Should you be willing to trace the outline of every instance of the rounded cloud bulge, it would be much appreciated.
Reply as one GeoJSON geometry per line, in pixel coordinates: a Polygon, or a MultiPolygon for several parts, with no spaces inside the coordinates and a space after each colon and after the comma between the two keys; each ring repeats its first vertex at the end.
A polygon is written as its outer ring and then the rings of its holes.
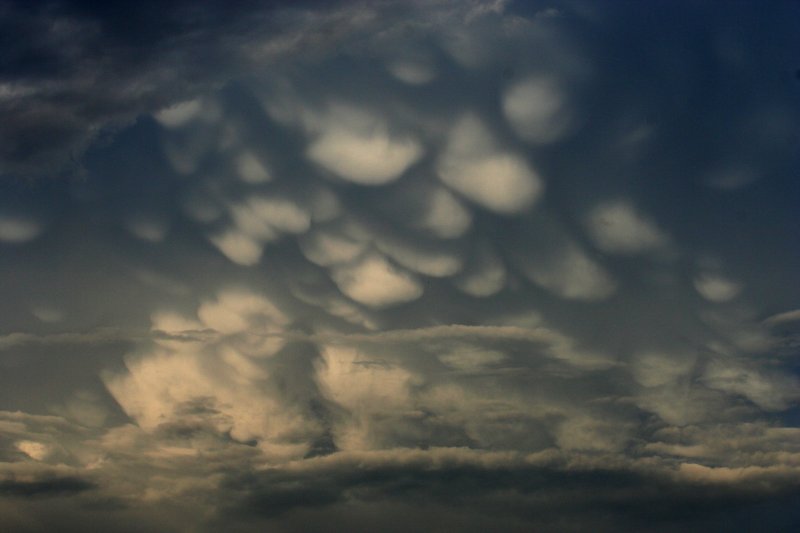
{"type": "Polygon", "coordinates": [[[449,133],[447,144],[437,163],[437,171],[442,182],[456,192],[480,206],[500,214],[512,214],[521,212],[531,207],[543,192],[544,184],[539,176],[522,156],[500,148],[488,128],[476,115],[469,113],[458,119],[449,133]]]}
{"type": "Polygon", "coordinates": [[[310,144],[307,153],[311,160],[343,179],[361,185],[384,185],[398,178],[423,155],[423,147],[414,137],[391,135],[386,124],[379,119],[359,110],[338,105],[319,125],[315,140],[310,144]]]}
{"type": "Polygon", "coordinates": [[[382,255],[375,253],[370,253],[350,264],[335,268],[332,274],[333,279],[342,292],[354,300],[370,307],[380,308],[408,302],[419,298],[423,292],[422,285],[411,275],[390,264],[382,255]]]}
{"type": "Polygon", "coordinates": [[[560,140],[566,136],[574,126],[575,120],[574,113],[570,106],[569,97],[562,83],[553,77],[545,75],[534,75],[512,85],[504,92],[502,99],[502,108],[504,115],[518,135],[523,139],[535,144],[549,144],[560,140]]]}

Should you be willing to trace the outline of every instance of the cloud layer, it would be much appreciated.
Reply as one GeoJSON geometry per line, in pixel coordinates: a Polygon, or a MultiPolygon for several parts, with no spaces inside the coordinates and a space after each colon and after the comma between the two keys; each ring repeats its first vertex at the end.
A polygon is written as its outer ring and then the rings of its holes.
{"type": "Polygon", "coordinates": [[[3,3],[1,23],[16,44],[3,48],[0,84],[0,267],[4,283],[0,306],[0,530],[204,531],[440,530],[479,531],[728,531],[736,527],[796,528],[800,477],[798,349],[800,288],[797,225],[798,113],[793,3],[771,7],[626,4],[421,2],[178,4],[168,8],[148,2],[118,11],[83,2],[3,3]]]}

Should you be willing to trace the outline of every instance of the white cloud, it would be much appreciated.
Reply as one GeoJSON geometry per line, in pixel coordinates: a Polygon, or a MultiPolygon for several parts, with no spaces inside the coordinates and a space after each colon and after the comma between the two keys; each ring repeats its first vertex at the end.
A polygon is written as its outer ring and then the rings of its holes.
{"type": "Polygon", "coordinates": [[[540,257],[529,257],[521,261],[524,272],[530,280],[544,288],[566,299],[583,300],[602,300],[612,295],[616,290],[617,284],[614,280],[603,268],[590,258],[574,243],[566,242],[540,257]]]}
{"type": "Polygon", "coordinates": [[[742,285],[721,275],[708,273],[703,273],[694,277],[693,282],[695,288],[701,296],[707,300],[714,302],[726,302],[736,298],[742,289],[742,285]]]}
{"type": "Polygon", "coordinates": [[[105,378],[108,389],[126,413],[146,432],[153,432],[164,426],[202,424],[220,434],[229,433],[235,440],[244,441],[254,439],[263,440],[266,450],[271,443],[292,445],[283,450],[293,457],[301,457],[308,448],[305,442],[292,442],[291,434],[308,425],[260,387],[260,376],[251,373],[241,374],[241,364],[231,363],[229,357],[183,351],[149,353],[126,362],[127,372],[105,378]]]}
{"type": "Polygon", "coordinates": [[[586,221],[590,235],[597,246],[605,252],[620,254],[634,254],[661,249],[667,246],[670,238],[651,221],[637,211],[628,202],[616,201],[597,206],[587,216],[586,221]]]}
{"type": "Polygon", "coordinates": [[[332,273],[332,278],[343,293],[358,302],[371,307],[379,308],[391,306],[415,300],[421,296],[423,292],[422,285],[411,275],[390,264],[382,255],[373,252],[364,256],[352,264],[336,267],[332,273]]]}
{"type": "Polygon", "coordinates": [[[769,317],[765,319],[765,323],[770,324],[780,324],[793,322],[800,321],[800,309],[796,309],[794,310],[788,311],[776,314],[769,317]]]}
{"type": "Polygon", "coordinates": [[[283,233],[304,233],[310,228],[311,218],[308,212],[292,200],[285,198],[253,195],[241,202],[232,204],[227,208],[235,226],[209,236],[210,241],[225,255],[232,261],[243,266],[253,266],[261,260],[264,244],[279,239],[283,233]]]}
{"type": "Polygon", "coordinates": [[[319,133],[307,150],[307,154],[310,159],[345,180],[362,185],[384,185],[397,179],[415,162],[423,155],[423,147],[417,140],[408,135],[393,135],[383,121],[360,110],[338,105],[321,123],[319,133]]]}
{"type": "Polygon", "coordinates": [[[229,207],[234,222],[238,229],[255,239],[265,242],[276,240],[282,232],[291,233],[303,233],[310,228],[310,216],[307,211],[291,200],[286,198],[258,196],[254,195],[249,197],[243,202],[232,205],[229,207]]]}
{"type": "Polygon", "coordinates": [[[249,203],[242,203],[229,206],[229,211],[232,219],[237,229],[251,238],[263,243],[277,240],[279,236],[279,232],[249,203]]]}
{"type": "Polygon", "coordinates": [[[343,232],[341,233],[324,228],[317,229],[302,237],[299,241],[302,252],[308,260],[321,266],[327,266],[349,262],[353,260],[365,250],[367,242],[352,237],[343,232]]]}
{"type": "Polygon", "coordinates": [[[234,229],[230,229],[211,236],[209,239],[213,245],[217,247],[227,258],[236,263],[243,266],[252,266],[256,264],[260,261],[263,249],[263,244],[243,232],[234,229]]]}
{"type": "Polygon", "coordinates": [[[420,62],[401,60],[390,62],[388,68],[389,72],[398,80],[410,85],[423,85],[428,83],[436,77],[436,71],[431,65],[420,62]]]}
{"type": "MultiPolygon", "coordinates": [[[[373,330],[377,329],[377,325],[374,320],[357,305],[352,302],[338,293],[326,293],[322,291],[317,287],[306,287],[294,285],[291,289],[294,296],[304,303],[320,308],[326,313],[332,316],[340,318],[350,323],[362,327],[367,330],[373,330]]],[[[318,323],[317,326],[318,331],[326,331],[327,328],[318,323]]]]}
{"type": "Polygon", "coordinates": [[[467,114],[460,118],[451,130],[445,151],[440,157],[437,164],[438,175],[447,186],[479,205],[493,211],[504,214],[518,213],[530,207],[542,193],[543,185],[539,177],[523,158],[515,154],[497,149],[496,141],[483,123],[475,115],[467,114]]]}
{"type": "Polygon", "coordinates": [[[154,115],[157,121],[163,126],[169,128],[179,128],[186,125],[201,114],[203,108],[200,98],[187,101],[181,102],[171,106],[158,112],[154,115]]]}
{"type": "Polygon", "coordinates": [[[306,210],[290,199],[274,197],[253,196],[248,199],[247,204],[256,216],[277,230],[293,234],[304,233],[310,226],[310,216],[306,210]]]}
{"type": "Polygon", "coordinates": [[[505,116],[520,137],[535,144],[545,144],[557,141],[565,137],[574,124],[574,115],[564,88],[556,79],[546,76],[531,76],[509,87],[503,95],[502,108],[505,116]]]}
{"type": "MultiPolygon", "coordinates": [[[[405,513],[423,495],[491,511],[472,525],[472,508],[462,522],[476,529],[495,524],[500,500],[516,529],[528,529],[513,509],[557,509],[549,529],[573,529],[567,502],[601,515],[655,477],[667,500],[680,493],[680,507],[697,494],[680,492],[689,483],[721,483],[757,493],[783,477],[795,483],[800,462],[798,429],[778,427],[793,416],[799,389],[792,374],[797,310],[760,320],[791,305],[793,275],[788,265],[767,264],[774,279],[752,282],[754,259],[711,226],[691,237],[666,229],[699,227],[710,216],[695,209],[642,212],[630,199],[596,203],[625,194],[662,194],[661,204],[716,175],[685,171],[720,168],[718,187],[733,189],[785,167],[770,151],[779,131],[747,148],[734,116],[773,97],[744,103],[729,122],[722,107],[698,100],[695,113],[663,120],[662,105],[673,94],[692,94],[693,62],[658,62],[630,78],[614,76],[637,63],[608,44],[604,13],[569,3],[560,11],[497,13],[500,2],[447,0],[250,13],[296,29],[276,43],[237,38],[248,58],[264,57],[270,44],[294,52],[284,60],[218,69],[232,84],[218,96],[185,102],[156,114],[165,157],[177,173],[118,187],[113,167],[135,152],[154,161],[130,159],[132,173],[160,166],[142,123],[107,146],[96,146],[85,179],[19,188],[22,205],[36,196],[46,211],[0,217],[0,244],[30,241],[52,228],[35,246],[8,248],[0,258],[13,279],[5,303],[10,331],[0,338],[2,375],[20,408],[49,409],[60,417],[0,412],[0,492],[60,474],[95,488],[66,498],[14,498],[0,510],[0,527],[35,504],[52,514],[62,507],[101,520],[109,502],[123,502],[109,514],[127,522],[133,512],[167,518],[151,529],[208,529],[239,514],[239,504],[260,506],[253,528],[300,529],[323,516],[367,518],[349,529],[379,529],[387,506],[405,513]],[[179,206],[187,216],[169,233],[169,246],[116,245],[96,222],[119,217],[139,239],[164,240],[169,218],[125,218],[125,213],[164,213],[179,206]],[[682,239],[724,251],[728,265],[649,260],[676,257],[682,239]],[[707,159],[732,146],[765,154],[763,168],[748,158],[717,167],[707,159]],[[78,388],[92,380],[98,366],[118,369],[102,375],[127,418],[124,424],[111,398],[78,388]],[[702,133],[721,133],[705,152],[686,148],[688,122],[703,124],[702,133]],[[749,285],[753,297],[736,305],[702,305],[691,284],[711,302],[731,302],[749,285]],[[264,268],[238,269],[196,238],[200,234],[238,265],[256,265],[267,253],[264,268]],[[535,169],[551,172],[552,197],[534,210],[546,186],[535,169]],[[130,212],[120,194],[140,187],[130,212]],[[658,187],[673,175],[682,175],[682,187],[658,187]],[[152,310],[150,331],[133,327],[152,310]],[[99,320],[119,328],[85,332],[99,320]],[[68,302],[63,317],[46,306],[68,302]],[[118,352],[133,344],[123,369],[118,352]],[[321,498],[342,501],[309,509],[321,498]],[[713,131],[718,118],[733,132],[713,131]],[[61,373],[56,388],[41,380],[61,373]],[[64,259],[52,273],[46,258],[64,259]],[[636,181],[649,168],[655,181],[636,181]],[[593,68],[613,61],[614,72],[593,68]],[[263,117],[251,97],[268,107],[263,117]],[[527,491],[542,478],[544,490],[527,491]],[[68,363],[55,356],[75,353],[68,363]]],[[[147,103],[125,104],[134,113],[206,90],[199,71],[178,70],[191,86],[181,89],[156,57],[170,94],[151,93],[151,78],[121,79],[120,86],[147,103]]],[[[58,85],[0,90],[6,100],[63,93],[58,85]]],[[[38,131],[16,130],[4,153],[25,152],[38,131]]],[[[739,207],[755,218],[745,194],[712,214],[739,207]]],[[[69,104],[44,125],[69,126],[69,104]]],[[[199,31],[190,41],[214,48],[218,41],[199,31]]],[[[196,57],[194,48],[179,63],[203,70],[196,57]]],[[[790,219],[785,201],[769,219],[790,219]]],[[[437,527],[451,528],[432,501],[437,527]]],[[[776,253],[781,234],[761,246],[776,253]]],[[[640,496],[652,503],[652,484],[640,496]]]]}
{"type": "Polygon", "coordinates": [[[420,246],[409,240],[402,240],[388,236],[378,236],[375,241],[377,249],[402,266],[418,273],[433,277],[449,277],[460,271],[462,266],[462,261],[458,253],[439,246],[420,246]]]}
{"type": "Polygon", "coordinates": [[[382,424],[396,416],[405,414],[411,407],[410,387],[413,383],[414,377],[408,371],[377,361],[365,360],[363,354],[357,349],[346,346],[326,346],[321,350],[322,362],[317,365],[316,378],[322,392],[327,399],[347,409],[347,416],[336,424],[333,429],[337,447],[343,450],[371,449],[377,446],[373,434],[382,424]]]}
{"type": "Polygon", "coordinates": [[[409,387],[413,382],[413,376],[407,370],[379,361],[371,361],[368,355],[354,347],[328,345],[321,348],[322,362],[318,365],[316,376],[327,398],[353,411],[363,411],[378,414],[409,407],[410,393],[409,387]]]}
{"type": "MultiPolygon", "coordinates": [[[[263,296],[243,289],[229,289],[221,292],[216,299],[203,302],[198,310],[198,316],[204,326],[225,334],[243,333],[252,327],[257,327],[260,333],[272,331],[285,325],[289,320],[285,313],[269,300],[263,296]]],[[[159,320],[158,326],[179,327],[194,326],[194,322],[184,322],[168,315],[164,317],[160,315],[156,315],[159,320]]]]}
{"type": "Polygon", "coordinates": [[[186,342],[190,339],[195,340],[188,334],[202,330],[205,326],[198,321],[184,316],[176,312],[167,310],[162,310],[151,313],[151,329],[156,332],[162,332],[179,337],[178,339],[165,338],[156,338],[155,343],[167,347],[177,349],[184,347],[186,342]]]}
{"type": "Polygon", "coordinates": [[[23,440],[15,443],[15,447],[33,459],[39,461],[46,459],[51,452],[51,448],[46,444],[39,442],[27,440],[23,440]]]}
{"type": "MultiPolygon", "coordinates": [[[[268,460],[281,460],[302,457],[319,429],[314,421],[303,416],[289,403],[284,402],[267,383],[270,375],[267,358],[283,346],[285,339],[272,334],[282,332],[288,321],[288,317],[264,296],[240,288],[221,291],[216,299],[203,302],[197,312],[200,321],[172,312],[164,311],[153,314],[153,330],[179,335],[205,328],[214,329],[219,335],[189,340],[159,340],[154,348],[126,357],[126,371],[105,373],[104,380],[107,388],[125,412],[149,435],[170,427],[187,428],[192,431],[202,428],[221,436],[228,435],[239,441],[256,440],[258,448],[268,460]]],[[[190,456],[198,453],[202,443],[190,442],[185,449],[162,448],[153,451],[160,457],[190,456]]]]}
{"type": "Polygon", "coordinates": [[[155,312],[151,315],[152,329],[173,334],[179,334],[186,331],[197,330],[201,329],[202,325],[195,320],[186,317],[176,312],[163,310],[155,312]]]}

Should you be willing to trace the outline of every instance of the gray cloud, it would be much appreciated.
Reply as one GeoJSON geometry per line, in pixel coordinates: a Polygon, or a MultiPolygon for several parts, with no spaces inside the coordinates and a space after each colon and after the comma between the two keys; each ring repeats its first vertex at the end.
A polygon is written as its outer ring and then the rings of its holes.
{"type": "Polygon", "coordinates": [[[5,280],[0,307],[0,530],[80,530],[91,522],[106,530],[229,531],[373,530],[724,531],[743,524],[789,530],[797,524],[798,414],[796,200],[797,89],[790,4],[775,7],[558,3],[551,5],[479,1],[341,4],[141,5],[116,9],[79,2],[2,5],[15,45],[3,48],[0,105],[7,126],[0,135],[0,274],[5,280]]]}
{"type": "Polygon", "coordinates": [[[61,496],[72,493],[77,493],[94,488],[93,484],[85,480],[78,478],[63,477],[36,481],[19,481],[7,480],[0,483],[0,493],[5,496],[28,497],[50,497],[61,496]]]}
{"type": "Polygon", "coordinates": [[[44,2],[33,6],[23,2],[9,1],[3,4],[3,32],[7,46],[3,46],[0,104],[4,119],[0,173],[19,176],[61,173],[70,162],[74,165],[94,138],[132,123],[142,113],[152,112],[175,102],[218,87],[243,71],[293,52],[311,53],[340,41],[362,25],[345,14],[354,10],[330,4],[324,7],[308,2],[286,7],[277,2],[205,2],[201,7],[189,2],[172,3],[167,7],[151,1],[131,6],[120,4],[104,6],[82,1],[44,2]]]}

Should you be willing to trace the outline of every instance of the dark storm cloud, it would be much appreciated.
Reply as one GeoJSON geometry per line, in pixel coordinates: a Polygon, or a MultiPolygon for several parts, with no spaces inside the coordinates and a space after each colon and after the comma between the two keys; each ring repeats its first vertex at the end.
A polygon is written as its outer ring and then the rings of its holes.
{"type": "Polygon", "coordinates": [[[92,489],[96,487],[93,483],[80,478],[66,477],[33,481],[23,481],[5,480],[0,482],[0,495],[4,496],[21,497],[59,497],[92,489]]]}
{"type": "Polygon", "coordinates": [[[759,519],[778,526],[786,519],[759,508],[769,503],[788,512],[798,493],[796,483],[764,492],[747,486],[701,486],[679,483],[637,472],[602,468],[565,471],[556,467],[536,466],[514,461],[492,465],[459,465],[456,458],[435,465],[421,459],[382,465],[362,456],[353,463],[346,461],[306,472],[269,471],[260,478],[251,474],[232,479],[223,485],[224,490],[243,495],[244,499],[225,511],[227,515],[253,519],[254,515],[270,519],[267,523],[279,530],[291,530],[304,522],[297,508],[307,511],[320,507],[311,523],[338,518],[337,510],[367,506],[404,506],[418,511],[410,515],[396,517],[388,523],[399,530],[432,522],[435,513],[443,527],[456,526],[466,531],[481,530],[486,522],[494,521],[496,527],[509,530],[534,527],[549,531],[579,531],[589,524],[598,531],[647,529],[657,531],[680,527],[693,532],[708,528],[712,531],[724,531],[733,525],[729,515],[738,513],[752,523],[759,519]],[[458,513],[475,514],[476,522],[459,523],[458,513]]]}
{"type": "MultiPolygon", "coordinates": [[[[59,174],[75,165],[92,139],[132,122],[142,113],[150,112],[176,101],[217,87],[245,69],[254,67],[251,46],[262,46],[264,56],[272,55],[267,46],[276,41],[281,54],[306,46],[301,32],[325,30],[331,12],[336,19],[336,5],[328,3],[322,8],[312,1],[291,3],[242,1],[230,2],[134,2],[48,1],[34,3],[9,0],[0,4],[0,110],[4,123],[0,135],[0,174],[15,176],[59,174]]],[[[310,48],[336,42],[335,32],[329,32],[310,48]]]]}
{"type": "MultiPolygon", "coordinates": [[[[162,88],[147,87],[158,75],[154,57],[164,44],[165,35],[160,39],[153,23],[163,21],[162,15],[136,23],[136,16],[105,19],[68,4],[7,2],[3,6],[3,35],[7,45],[3,47],[2,70],[4,84],[3,109],[5,124],[3,131],[3,173],[20,173],[57,170],[71,158],[77,158],[92,135],[112,121],[130,120],[147,107],[168,96],[161,93],[162,88]],[[143,37],[139,44],[146,43],[154,48],[139,47],[124,37],[127,31],[128,36],[143,37]]],[[[178,36],[190,29],[178,27],[178,36]]],[[[115,15],[112,7],[107,14],[115,15]]]]}

